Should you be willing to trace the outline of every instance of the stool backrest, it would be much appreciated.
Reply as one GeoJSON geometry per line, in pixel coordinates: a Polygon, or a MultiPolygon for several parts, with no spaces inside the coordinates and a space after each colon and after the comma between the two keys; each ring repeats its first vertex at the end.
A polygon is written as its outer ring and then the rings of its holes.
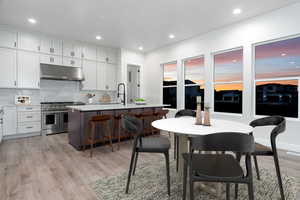
{"type": "Polygon", "coordinates": [[[191,152],[193,152],[193,150],[210,151],[230,151],[242,153],[250,153],[254,152],[255,149],[254,140],[253,136],[247,134],[241,133],[226,132],[222,133],[218,133],[200,136],[194,137],[189,137],[190,143],[191,152]]]}
{"type": "Polygon", "coordinates": [[[175,118],[184,117],[182,116],[187,116],[196,117],[196,112],[194,110],[186,109],[182,109],[184,110],[180,110],[175,114],[175,118]]]}
{"type": "Polygon", "coordinates": [[[135,135],[136,136],[140,136],[142,132],[142,121],[135,117],[130,115],[122,115],[121,124],[122,128],[131,133],[135,135]]]}

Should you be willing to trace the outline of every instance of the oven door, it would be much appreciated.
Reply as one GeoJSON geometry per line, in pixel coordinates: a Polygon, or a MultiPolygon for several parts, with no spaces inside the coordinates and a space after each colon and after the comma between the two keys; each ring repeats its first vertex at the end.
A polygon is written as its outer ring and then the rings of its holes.
{"type": "Polygon", "coordinates": [[[48,134],[52,134],[62,132],[61,128],[60,117],[60,113],[58,112],[44,112],[42,118],[42,127],[43,133],[47,135],[48,134]]]}

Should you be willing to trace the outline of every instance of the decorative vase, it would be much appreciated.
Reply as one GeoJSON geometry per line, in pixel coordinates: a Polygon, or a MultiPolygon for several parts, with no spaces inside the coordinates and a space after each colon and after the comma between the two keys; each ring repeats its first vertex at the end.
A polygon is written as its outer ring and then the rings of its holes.
{"type": "Polygon", "coordinates": [[[196,118],[196,123],[194,124],[198,125],[202,125],[202,118],[201,103],[201,96],[200,96],[198,97],[197,98],[197,103],[196,118]]]}
{"type": "Polygon", "coordinates": [[[210,108],[207,104],[204,108],[204,120],[203,125],[207,126],[211,126],[210,119],[210,108]]]}
{"type": "Polygon", "coordinates": [[[88,101],[89,104],[92,104],[93,102],[93,98],[89,98],[88,101]]]}

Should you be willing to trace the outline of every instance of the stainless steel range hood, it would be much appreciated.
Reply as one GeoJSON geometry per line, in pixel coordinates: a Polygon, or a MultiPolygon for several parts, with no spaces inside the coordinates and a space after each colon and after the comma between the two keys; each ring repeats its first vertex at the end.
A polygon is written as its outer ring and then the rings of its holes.
{"type": "Polygon", "coordinates": [[[83,81],[84,79],[84,77],[82,69],[77,67],[70,67],[58,65],[42,64],[40,64],[40,75],[41,79],[59,80],[78,81],[83,81]]]}

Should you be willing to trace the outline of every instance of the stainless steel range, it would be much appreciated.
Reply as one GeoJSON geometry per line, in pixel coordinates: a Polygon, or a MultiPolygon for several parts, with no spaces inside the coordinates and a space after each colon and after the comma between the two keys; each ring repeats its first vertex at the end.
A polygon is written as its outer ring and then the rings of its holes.
{"type": "Polygon", "coordinates": [[[68,111],[67,106],[76,105],[84,105],[84,103],[82,102],[43,102],[41,103],[42,115],[42,130],[43,134],[49,135],[50,134],[55,134],[60,133],[67,132],[68,128],[68,111]]]}

